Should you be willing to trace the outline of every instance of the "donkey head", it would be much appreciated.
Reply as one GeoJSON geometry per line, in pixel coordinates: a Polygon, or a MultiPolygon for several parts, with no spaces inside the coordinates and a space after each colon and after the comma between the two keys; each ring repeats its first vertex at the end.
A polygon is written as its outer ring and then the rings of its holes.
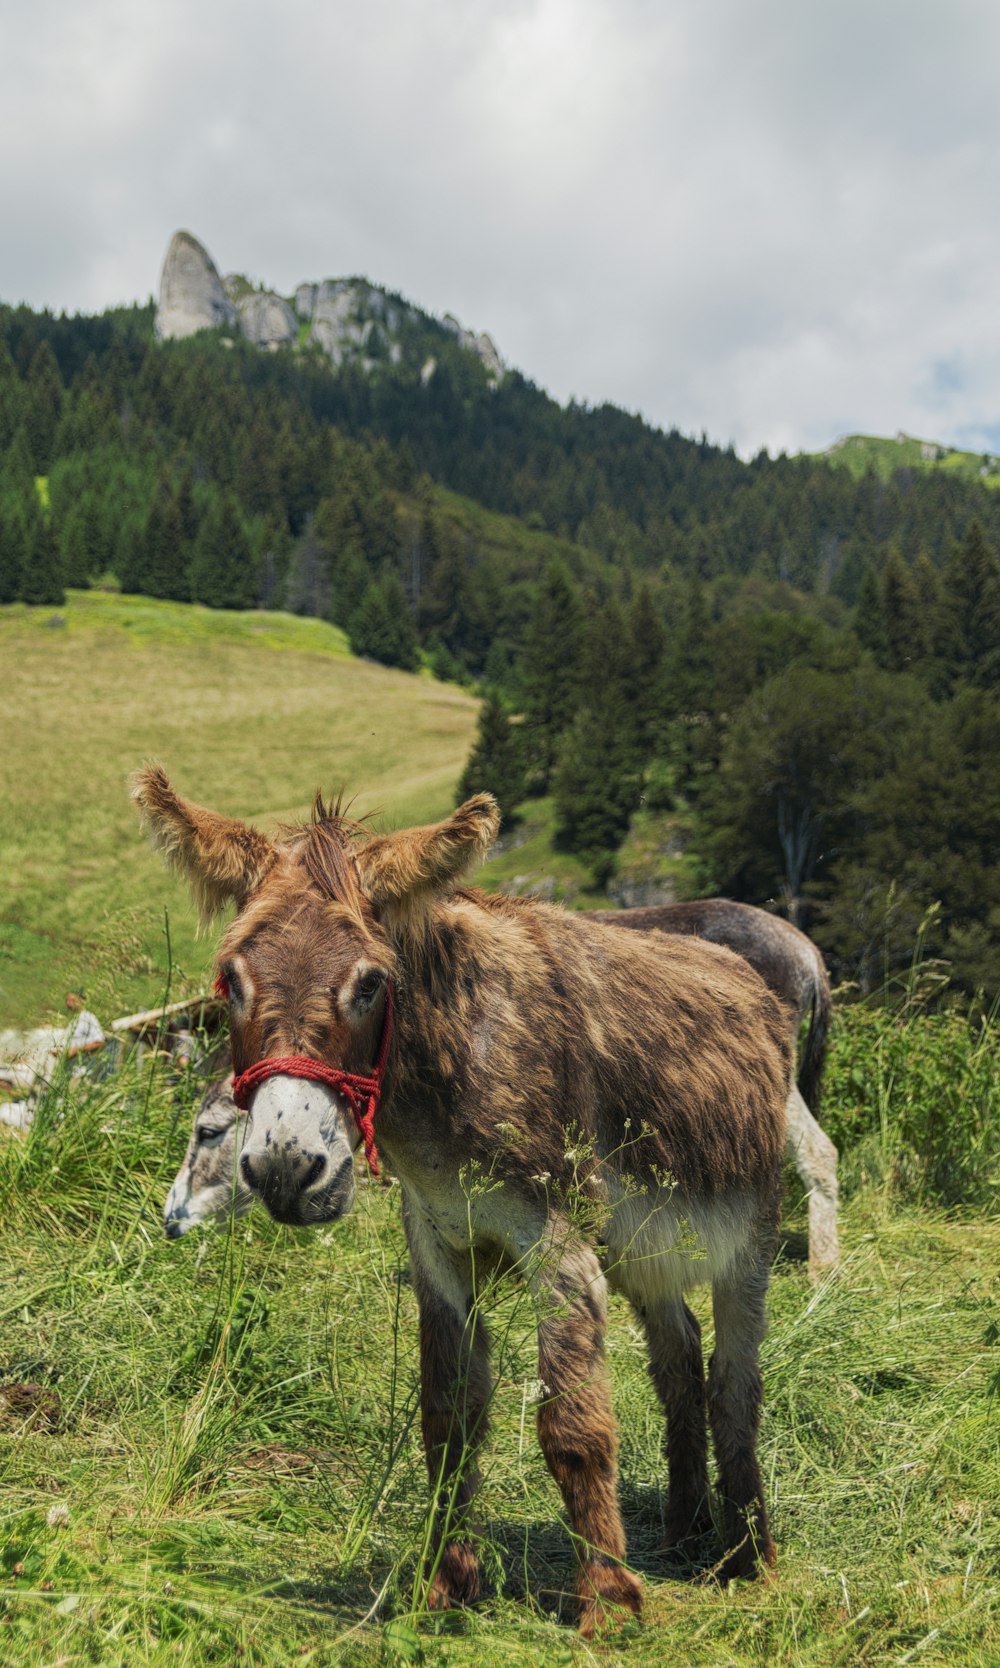
{"type": "MultiPolygon", "coordinates": [[[[158,767],[147,767],[133,779],[132,790],[153,841],[189,880],[204,917],[209,918],[231,900],[239,911],[219,947],[218,968],[229,997],[234,1072],[238,1075],[267,1060],[315,1062],[339,1072],[370,1074],[378,1052],[400,936],[417,933],[433,902],[453,891],[467,870],[495,838],[499,819],[494,800],[478,795],[438,825],[375,837],[316,800],[312,822],[273,839],[248,825],[219,816],[177,796],[158,767]]],[[[345,1096],[327,1084],[279,1069],[253,1088],[239,1167],[242,1180],[278,1220],[297,1225],[335,1220],[349,1211],[354,1200],[353,1158],[362,1136],[345,1096]]]]}
{"type": "Polygon", "coordinates": [[[164,1205],[163,1216],[166,1236],[171,1239],[179,1238],[191,1228],[227,1218],[231,1212],[237,1216],[243,1216],[251,1207],[253,1196],[243,1181],[236,1162],[246,1121],[233,1102],[229,1078],[209,1086],[197,1110],[187,1151],[164,1205]]]}

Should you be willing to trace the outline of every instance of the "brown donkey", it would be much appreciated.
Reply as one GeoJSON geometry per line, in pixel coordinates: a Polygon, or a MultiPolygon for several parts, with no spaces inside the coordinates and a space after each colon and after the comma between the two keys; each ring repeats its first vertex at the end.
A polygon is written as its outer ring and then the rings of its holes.
{"type": "Polygon", "coordinates": [[[709,1527],[706,1406],[715,1441],[726,1553],[720,1576],[747,1575],[774,1558],[755,1449],[762,1393],[758,1356],[780,1196],[784,1117],[791,1068],[787,1019],[758,975],[733,953],[695,939],[655,940],[543,905],[461,891],[462,876],[494,839],[499,819],[492,799],[477,795],[441,824],[380,837],[355,828],[317,803],[313,823],[276,839],[178,798],[158,767],[145,768],[132,787],[154,841],[187,876],[206,917],[234,900],[238,913],[218,952],[230,1003],[236,1099],[249,1105],[241,1174],[277,1220],[302,1225],[341,1218],[354,1202],[353,1152],[362,1142],[399,1176],[419,1316],[422,1428],[437,1516],[428,1601],[441,1606],[474,1600],[480,1585],[469,1515],[491,1392],[488,1338],[475,1295],[485,1271],[512,1269],[528,1283],[538,1310],[540,1446],[562,1494],[577,1550],[582,1633],[590,1635],[618,1605],[639,1612],[641,1584],[625,1564],[625,1537],[617,1499],[616,1434],[604,1354],[606,1281],[630,1299],[647,1332],[652,1376],[667,1418],[668,1545],[709,1527]],[[686,1289],[711,1280],[717,1338],[706,1389],[698,1323],[683,1301],[686,1289]]]}

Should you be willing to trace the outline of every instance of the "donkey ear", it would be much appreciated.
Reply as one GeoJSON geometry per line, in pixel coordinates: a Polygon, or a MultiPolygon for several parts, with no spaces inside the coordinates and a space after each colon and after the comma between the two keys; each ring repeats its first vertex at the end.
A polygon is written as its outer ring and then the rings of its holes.
{"type": "Polygon", "coordinates": [[[203,923],[207,925],[231,900],[242,906],[276,860],[276,847],[264,834],[247,824],[220,815],[176,795],[161,767],[147,764],[130,779],[130,792],[153,844],[189,882],[203,923]]]}
{"type": "Polygon", "coordinates": [[[373,838],[355,851],[362,891],[378,912],[388,912],[401,920],[417,918],[435,898],[451,892],[474,863],[481,860],[497,836],[501,817],[495,800],[489,794],[478,794],[464,803],[447,819],[437,824],[373,838]]]}

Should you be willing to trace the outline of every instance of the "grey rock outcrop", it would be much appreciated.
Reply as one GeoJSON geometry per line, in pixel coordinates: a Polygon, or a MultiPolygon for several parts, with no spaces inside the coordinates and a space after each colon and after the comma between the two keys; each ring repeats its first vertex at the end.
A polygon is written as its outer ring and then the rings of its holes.
{"type": "Polygon", "coordinates": [[[492,339],[486,332],[477,333],[465,328],[455,316],[449,313],[444,315],[442,323],[449,332],[457,338],[460,347],[476,354],[484,365],[491,377],[502,378],[504,370],[503,363],[492,339]]]}
{"type": "Polygon", "coordinates": [[[241,299],[237,304],[240,328],[249,341],[260,347],[273,348],[296,342],[298,333],[298,322],[291,308],[285,300],[273,292],[252,292],[241,299]]]}
{"type": "MultiPolygon", "coordinates": [[[[163,266],[155,327],[159,339],[190,336],[206,328],[237,325],[243,335],[256,346],[273,351],[284,344],[294,348],[300,337],[323,353],[336,368],[349,363],[368,373],[403,362],[406,338],[400,339],[405,326],[422,330],[431,320],[420,310],[361,278],[329,278],[297,285],[292,303],[276,293],[255,290],[245,276],[235,273],[222,280],[207,250],[189,233],[181,231],[173,236],[163,266]]],[[[503,363],[489,334],[469,331],[451,314],[440,321],[462,350],[475,354],[495,382],[504,375],[503,363]]],[[[420,376],[425,385],[434,376],[436,361],[431,355],[424,358],[420,376]]]]}
{"type": "Polygon", "coordinates": [[[162,268],[159,297],[155,320],[155,332],[159,339],[187,338],[201,330],[236,323],[237,311],[225,290],[218,272],[211,258],[199,241],[186,231],[178,231],[172,238],[162,268]]]}

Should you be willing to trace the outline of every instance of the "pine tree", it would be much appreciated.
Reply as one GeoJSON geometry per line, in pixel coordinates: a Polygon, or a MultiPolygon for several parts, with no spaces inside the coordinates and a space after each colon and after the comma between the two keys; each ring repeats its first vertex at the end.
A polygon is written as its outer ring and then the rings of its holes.
{"type": "Polygon", "coordinates": [[[47,514],[39,514],[35,520],[21,580],[20,596],[23,602],[36,606],[60,606],[66,601],[59,553],[50,518],[47,514]]]}
{"type": "Polygon", "coordinates": [[[219,495],[213,501],[204,519],[191,558],[188,576],[192,600],[217,608],[239,609],[252,607],[256,599],[256,568],[250,543],[237,507],[231,497],[219,495]]]}
{"type": "Polygon", "coordinates": [[[639,798],[641,776],[633,761],[630,766],[623,760],[621,730],[612,711],[600,704],[583,708],[561,739],[553,786],[556,810],[556,843],[584,858],[591,866],[598,884],[606,879],[613,863],[613,853],[623,838],[639,798]]]}
{"type": "Polygon", "coordinates": [[[53,444],[60,415],[63,397],[63,386],[55,356],[49,343],[43,340],[33,356],[25,385],[25,421],[35,474],[46,475],[51,465],[53,444]]]}
{"type": "Polygon", "coordinates": [[[416,636],[400,581],[394,574],[388,574],[368,587],[350,623],[349,634],[352,652],[404,670],[415,671],[420,663],[416,636]]]}
{"type": "Polygon", "coordinates": [[[458,803],[476,793],[485,791],[494,795],[500,808],[503,828],[509,826],[516,808],[525,797],[525,778],[520,753],[519,738],[498,692],[492,689],[487,694],[480,711],[476,741],[460,781],[458,792],[458,803]]]}
{"type": "Polygon", "coordinates": [[[988,544],[979,521],[975,519],[970,523],[964,543],[955,546],[945,566],[943,577],[947,640],[947,656],[953,681],[962,680],[979,687],[992,687],[1000,680],[1000,566],[996,554],[988,544]]]}
{"type": "Polygon", "coordinates": [[[914,670],[926,660],[929,649],[927,622],[922,616],[916,587],[898,545],[891,544],[879,587],[879,602],[885,637],[885,664],[889,670],[899,672],[914,670]]]}
{"type": "Polygon", "coordinates": [[[150,505],[143,533],[143,567],[148,595],[186,601],[190,595],[187,571],[190,551],[186,548],[180,508],[167,470],[161,470],[156,492],[150,505]]]}
{"type": "Polygon", "coordinates": [[[545,792],[551,782],[561,736],[566,731],[579,704],[583,631],[579,597],[565,568],[557,562],[550,565],[538,592],[528,626],[521,668],[525,707],[526,747],[530,764],[536,773],[539,787],[545,792]]]}
{"type": "Polygon", "coordinates": [[[22,583],[28,552],[28,533],[22,508],[17,499],[0,497],[0,604],[12,603],[21,596],[22,583]]]}
{"type": "Polygon", "coordinates": [[[879,581],[873,567],[869,563],[865,569],[860,588],[853,621],[855,633],[859,641],[871,653],[878,664],[885,667],[889,659],[889,642],[879,581]]]}
{"type": "Polygon", "coordinates": [[[661,676],[667,640],[664,626],[647,581],[643,581],[636,590],[628,614],[628,640],[629,662],[625,670],[627,692],[638,749],[643,759],[647,759],[662,745],[665,719],[661,706],[661,676]]]}
{"type": "Polygon", "coordinates": [[[61,562],[66,583],[74,587],[85,588],[104,565],[102,557],[100,506],[96,492],[87,491],[79,497],[62,524],[59,540],[61,562]]]}

